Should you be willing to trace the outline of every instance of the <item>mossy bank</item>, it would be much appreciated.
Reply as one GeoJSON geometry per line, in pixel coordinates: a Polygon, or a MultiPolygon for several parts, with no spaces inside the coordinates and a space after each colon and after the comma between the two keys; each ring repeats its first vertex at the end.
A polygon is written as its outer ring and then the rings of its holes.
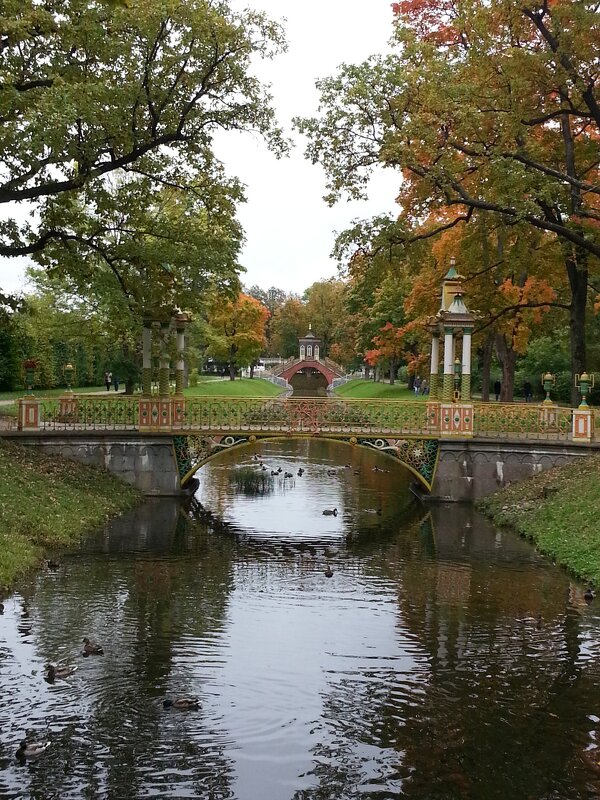
{"type": "Polygon", "coordinates": [[[533,541],[537,549],[580,578],[593,581],[596,586],[600,586],[600,453],[575,460],[569,464],[544,472],[533,478],[518,484],[513,484],[480,502],[480,508],[499,526],[509,526],[533,541]]]}
{"type": "Polygon", "coordinates": [[[51,459],[12,444],[0,441],[0,591],[5,591],[22,574],[36,565],[47,554],[67,549],[77,543],[85,532],[141,502],[142,496],[138,491],[99,469],[60,459],[51,459]]]}

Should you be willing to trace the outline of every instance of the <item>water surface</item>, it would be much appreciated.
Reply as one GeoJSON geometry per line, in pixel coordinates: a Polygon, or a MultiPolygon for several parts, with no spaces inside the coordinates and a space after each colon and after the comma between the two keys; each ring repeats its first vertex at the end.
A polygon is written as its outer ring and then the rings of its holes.
{"type": "Polygon", "coordinates": [[[252,450],[226,454],[201,470],[198,495],[210,513],[198,524],[174,501],[153,501],[92,535],[80,552],[63,559],[59,570],[42,572],[17,588],[0,620],[0,798],[234,798],[240,800],[340,800],[344,798],[503,799],[576,800],[600,796],[600,642],[597,607],[584,604],[581,587],[537,554],[526,541],[496,529],[468,507],[418,507],[409,490],[410,475],[392,461],[365,450],[328,442],[276,442],[256,451],[269,473],[281,467],[268,494],[256,497],[237,493],[233,476],[240,464],[263,471],[252,450]],[[25,732],[49,738],[53,744],[40,760],[21,765],[13,755],[25,732]],[[61,660],[79,666],[72,678],[47,684],[43,665],[61,660]],[[200,698],[199,711],[164,710],[163,699],[184,694],[200,698]],[[82,658],[80,641],[87,634],[104,644],[104,656],[82,658]],[[337,517],[321,514],[336,507],[337,517]]]}

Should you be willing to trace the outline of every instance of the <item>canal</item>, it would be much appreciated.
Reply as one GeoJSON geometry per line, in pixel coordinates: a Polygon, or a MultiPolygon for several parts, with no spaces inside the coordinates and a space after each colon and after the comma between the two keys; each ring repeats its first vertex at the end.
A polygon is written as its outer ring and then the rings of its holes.
{"type": "Polygon", "coordinates": [[[409,491],[410,475],[399,465],[365,449],[324,441],[284,441],[224,455],[199,470],[201,511],[167,500],[153,501],[90,535],[80,550],[19,585],[0,616],[0,799],[197,798],[244,800],[324,800],[408,798],[427,800],[580,800],[600,797],[600,616],[596,605],[584,603],[582,588],[516,536],[495,528],[470,507],[420,506],[409,491]],[[52,742],[41,758],[20,763],[14,754],[24,734],[52,742]],[[74,664],[78,670],[66,679],[44,680],[48,662],[74,664]],[[199,708],[185,711],[163,707],[163,700],[184,695],[198,698],[199,708]],[[82,657],[84,635],[102,643],[104,655],[82,657]]]}

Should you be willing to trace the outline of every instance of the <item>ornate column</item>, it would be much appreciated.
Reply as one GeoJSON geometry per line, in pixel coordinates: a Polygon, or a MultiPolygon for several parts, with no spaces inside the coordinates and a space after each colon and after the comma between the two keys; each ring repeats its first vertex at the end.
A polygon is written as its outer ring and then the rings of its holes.
{"type": "Polygon", "coordinates": [[[176,386],[175,391],[176,395],[182,395],[184,386],[184,372],[185,366],[184,362],[185,346],[185,327],[188,321],[187,315],[183,314],[178,314],[175,318],[176,340],[177,359],[175,369],[175,380],[176,386]]]}
{"type": "Polygon", "coordinates": [[[453,385],[454,381],[453,362],[454,339],[453,328],[449,327],[444,327],[444,370],[442,392],[442,401],[448,403],[452,402],[453,396],[453,385]]]}
{"type": "Polygon", "coordinates": [[[145,397],[151,397],[152,369],[152,323],[148,320],[144,320],[142,334],[142,355],[143,359],[142,374],[142,395],[145,397]]]}
{"type": "Polygon", "coordinates": [[[170,375],[170,356],[168,350],[168,344],[171,327],[169,322],[160,322],[160,346],[159,369],[159,398],[168,397],[170,393],[169,379],[170,375]]]}
{"type": "Polygon", "coordinates": [[[461,398],[461,402],[470,402],[471,398],[471,339],[472,329],[464,326],[463,331],[462,358],[461,398]]]}
{"type": "Polygon", "coordinates": [[[439,335],[439,330],[432,331],[431,352],[431,361],[429,387],[430,387],[429,396],[430,400],[438,400],[439,380],[439,335]]]}

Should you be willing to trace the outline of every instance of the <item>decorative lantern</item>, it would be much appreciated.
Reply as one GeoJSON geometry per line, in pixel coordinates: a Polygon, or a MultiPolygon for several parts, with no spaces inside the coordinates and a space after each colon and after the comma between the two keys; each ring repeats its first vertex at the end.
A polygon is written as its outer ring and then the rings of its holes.
{"type": "Polygon", "coordinates": [[[587,396],[590,390],[590,389],[594,387],[594,374],[589,374],[585,372],[580,375],[578,373],[575,377],[575,385],[581,393],[582,398],[579,409],[588,409],[587,396]]]}
{"type": "Polygon", "coordinates": [[[462,367],[460,359],[456,358],[454,362],[454,395],[456,401],[460,398],[460,385],[461,381],[462,367]]]}
{"type": "Polygon", "coordinates": [[[552,403],[550,396],[550,392],[555,385],[556,381],[556,376],[548,371],[544,374],[542,374],[541,379],[544,391],[546,392],[546,396],[543,403],[547,405],[552,403]]]}
{"type": "Polygon", "coordinates": [[[63,368],[63,372],[66,384],[66,392],[72,393],[71,383],[72,383],[74,372],[75,371],[73,365],[70,363],[66,363],[63,368]]]}
{"type": "Polygon", "coordinates": [[[37,359],[31,358],[23,361],[23,364],[22,364],[25,376],[25,383],[27,391],[27,395],[32,395],[35,375],[35,371],[38,365],[37,359]]]}

